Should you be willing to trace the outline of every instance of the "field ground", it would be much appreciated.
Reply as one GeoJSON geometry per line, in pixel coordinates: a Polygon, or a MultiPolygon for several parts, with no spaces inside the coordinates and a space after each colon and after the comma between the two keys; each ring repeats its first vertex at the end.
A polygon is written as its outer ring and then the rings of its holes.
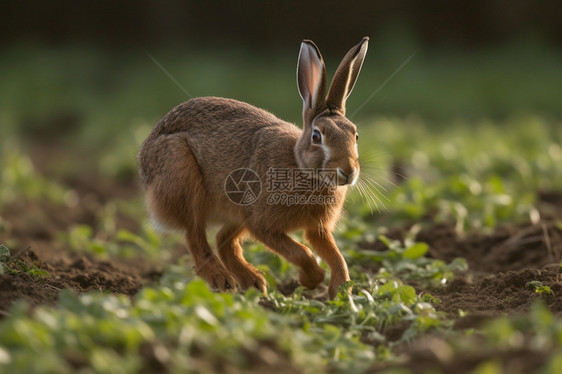
{"type": "MultiPolygon", "coordinates": [[[[65,51],[62,58],[46,53],[44,73],[28,78],[26,69],[2,57],[12,82],[3,96],[13,100],[3,113],[0,150],[0,369],[15,372],[231,372],[268,372],[505,373],[562,373],[562,157],[559,107],[534,95],[532,100],[546,104],[542,111],[485,116],[487,109],[459,118],[429,102],[417,107],[417,114],[367,115],[358,119],[363,170],[370,191],[350,193],[346,214],[335,235],[350,267],[354,295],[340,294],[334,302],[326,300],[325,285],[314,291],[303,290],[296,281],[296,269],[255,243],[246,243],[246,257],[263,271],[270,286],[267,297],[251,290],[245,294],[215,294],[194,276],[180,235],[156,233],[147,223],[135,170],[135,153],[154,120],[172,99],[165,97],[135,115],[123,115],[121,107],[138,108],[152,95],[137,94],[140,75],[152,82],[153,92],[170,90],[168,84],[150,75],[143,65],[126,61],[115,64],[131,74],[105,87],[94,82],[98,71],[81,60],[83,52],[65,51]],[[37,104],[26,114],[18,79],[37,89],[55,82],[65,53],[87,73],[81,84],[56,87],[55,95],[62,103],[56,111],[37,104]],[[127,123],[120,128],[110,125],[116,121],[127,123]],[[96,105],[103,104],[106,111],[96,112],[96,105]]],[[[433,62],[428,58],[412,68],[417,76],[431,77],[433,62]]],[[[392,93],[405,82],[399,82],[388,91],[390,102],[379,103],[391,113],[398,104],[392,93]]],[[[496,103],[503,111],[516,106],[521,98],[515,94],[496,103]]],[[[461,67],[447,72],[475,89],[461,67]]],[[[463,95],[447,98],[449,107],[462,102],[463,95]]],[[[542,80],[548,89],[557,89],[545,73],[542,80]]],[[[481,65],[491,67],[500,57],[492,56],[481,65]]],[[[509,74],[526,71],[525,60],[509,74]]],[[[24,48],[11,51],[24,55],[33,53],[24,48]]],[[[409,113],[407,103],[396,112],[409,113]]]]}

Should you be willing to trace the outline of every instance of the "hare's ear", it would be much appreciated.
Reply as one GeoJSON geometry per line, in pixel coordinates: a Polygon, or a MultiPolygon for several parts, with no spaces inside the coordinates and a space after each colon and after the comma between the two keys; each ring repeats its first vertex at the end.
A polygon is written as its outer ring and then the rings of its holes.
{"type": "Polygon", "coordinates": [[[309,40],[304,40],[301,45],[298,61],[297,72],[297,80],[299,92],[303,102],[303,118],[304,126],[310,125],[315,116],[321,112],[325,107],[326,78],[326,74],[324,62],[319,50],[313,42],[309,40]]]}
{"type": "Polygon", "coordinates": [[[343,115],[345,115],[345,108],[346,100],[354,86],[362,66],[367,50],[369,38],[365,36],[360,43],[354,47],[345,55],[336,71],[330,87],[326,101],[327,106],[330,110],[339,112],[343,115]]]}

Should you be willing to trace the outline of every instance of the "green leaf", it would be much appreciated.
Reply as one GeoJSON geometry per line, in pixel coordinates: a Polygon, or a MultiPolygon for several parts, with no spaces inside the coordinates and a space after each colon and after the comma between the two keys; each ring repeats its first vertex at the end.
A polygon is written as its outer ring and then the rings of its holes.
{"type": "Polygon", "coordinates": [[[10,252],[9,248],[5,245],[4,244],[0,244],[0,263],[6,263],[9,259],[11,255],[10,252]]]}
{"type": "Polygon", "coordinates": [[[411,246],[404,251],[403,255],[404,257],[410,259],[416,259],[424,256],[427,252],[429,248],[429,246],[425,243],[416,243],[411,246]]]}
{"type": "Polygon", "coordinates": [[[8,269],[7,264],[7,263],[11,256],[9,248],[3,244],[1,244],[0,247],[0,275],[5,274],[6,270],[8,269]]]}
{"type": "Polygon", "coordinates": [[[531,281],[526,284],[526,287],[534,291],[539,294],[551,294],[551,290],[549,286],[541,284],[543,283],[539,281],[531,281]]]}
{"type": "Polygon", "coordinates": [[[137,235],[127,230],[123,229],[122,229],[118,231],[116,240],[117,239],[118,241],[129,242],[135,244],[141,247],[145,244],[145,243],[144,239],[137,235]]]}
{"type": "Polygon", "coordinates": [[[410,286],[406,285],[403,285],[397,288],[397,295],[399,295],[401,301],[407,305],[411,304],[415,301],[416,297],[416,293],[414,288],[410,286]]]}
{"type": "Polygon", "coordinates": [[[386,247],[390,248],[391,246],[391,240],[387,237],[383,235],[380,235],[376,238],[378,238],[378,240],[382,242],[386,247]]]}
{"type": "Polygon", "coordinates": [[[441,301],[440,299],[435,297],[430,294],[426,293],[427,294],[423,294],[421,298],[422,300],[422,301],[433,304],[437,304],[441,303],[441,301]]]}

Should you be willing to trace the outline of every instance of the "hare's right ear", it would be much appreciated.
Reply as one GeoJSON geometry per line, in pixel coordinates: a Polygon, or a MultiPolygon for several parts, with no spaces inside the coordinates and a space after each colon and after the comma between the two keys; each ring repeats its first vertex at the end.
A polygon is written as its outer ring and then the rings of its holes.
{"type": "Polygon", "coordinates": [[[345,116],[346,107],[345,109],[346,100],[354,86],[362,66],[367,50],[369,38],[368,37],[364,37],[359,44],[354,47],[345,55],[336,71],[329,90],[326,101],[327,107],[332,111],[336,111],[345,116]]]}
{"type": "Polygon", "coordinates": [[[297,80],[299,92],[303,102],[303,122],[305,127],[310,126],[314,117],[322,111],[325,107],[326,78],[326,74],[324,62],[319,50],[313,42],[309,40],[304,40],[301,45],[298,61],[297,74],[297,80]]]}

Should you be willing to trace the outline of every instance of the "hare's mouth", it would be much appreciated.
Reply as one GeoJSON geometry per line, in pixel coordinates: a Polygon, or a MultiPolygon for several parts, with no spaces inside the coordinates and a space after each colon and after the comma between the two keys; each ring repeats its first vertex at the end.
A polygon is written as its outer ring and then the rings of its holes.
{"type": "Polygon", "coordinates": [[[357,182],[359,173],[360,172],[356,169],[351,173],[349,174],[345,173],[341,168],[337,168],[337,184],[342,186],[345,185],[349,185],[353,186],[357,182]]]}

